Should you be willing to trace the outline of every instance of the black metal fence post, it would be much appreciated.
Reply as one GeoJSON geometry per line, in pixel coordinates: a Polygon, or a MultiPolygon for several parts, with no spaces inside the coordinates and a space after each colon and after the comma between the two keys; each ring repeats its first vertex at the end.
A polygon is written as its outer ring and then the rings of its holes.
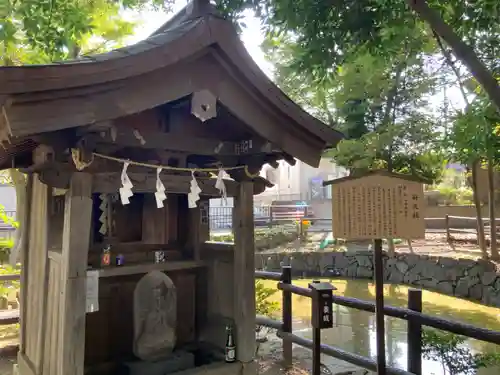
{"type": "Polygon", "coordinates": [[[333,319],[332,306],[333,304],[332,291],[336,289],[329,283],[325,282],[320,282],[316,280],[309,284],[311,291],[312,304],[311,319],[313,330],[313,344],[312,348],[313,354],[313,367],[312,375],[321,375],[321,329],[329,328],[333,328],[333,319]]]}
{"type": "MultiPolygon", "coordinates": [[[[282,312],[283,332],[288,333],[292,333],[292,292],[283,289],[282,294],[282,312]]],[[[292,365],[292,341],[284,337],[283,342],[283,353],[284,365],[288,367],[292,365]]],[[[282,266],[282,270],[281,281],[284,284],[292,284],[292,279],[291,266],[282,266]]]]}
{"type": "MultiPolygon", "coordinates": [[[[313,338],[312,336],[313,342],[313,349],[312,347],[313,355],[313,362],[312,375],[321,375],[321,331],[318,324],[314,324],[315,317],[318,313],[318,309],[319,307],[317,302],[318,298],[318,293],[313,292],[312,297],[312,312],[311,316],[313,323],[313,338]]],[[[312,281],[313,284],[317,284],[320,282],[316,280],[312,281]]],[[[312,288],[311,283],[308,287],[312,288]]]]}
{"type": "MultiPolygon", "coordinates": [[[[422,325],[410,317],[408,319],[407,335],[408,349],[408,371],[417,375],[422,375],[422,325]]],[[[410,289],[408,292],[408,309],[418,312],[422,312],[422,290],[410,289]]]]}
{"type": "Polygon", "coordinates": [[[374,262],[375,284],[375,309],[376,331],[377,355],[377,375],[386,375],[386,371],[385,332],[384,294],[384,275],[382,245],[382,240],[377,238],[374,242],[374,262]]]}

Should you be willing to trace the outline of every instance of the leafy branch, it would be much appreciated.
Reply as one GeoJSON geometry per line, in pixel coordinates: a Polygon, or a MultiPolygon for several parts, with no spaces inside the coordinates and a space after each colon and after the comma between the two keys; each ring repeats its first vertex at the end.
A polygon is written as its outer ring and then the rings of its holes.
{"type": "Polygon", "coordinates": [[[483,368],[500,365],[500,353],[490,352],[473,354],[465,345],[467,338],[462,336],[447,332],[440,331],[433,329],[425,329],[423,332],[423,358],[441,363],[444,375],[475,375],[478,369],[483,368]]]}

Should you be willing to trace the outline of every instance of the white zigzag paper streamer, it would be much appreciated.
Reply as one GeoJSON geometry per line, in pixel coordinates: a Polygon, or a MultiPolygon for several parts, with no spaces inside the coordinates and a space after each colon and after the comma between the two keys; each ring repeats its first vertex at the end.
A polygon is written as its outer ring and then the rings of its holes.
{"type": "Polygon", "coordinates": [[[224,175],[224,171],[221,167],[218,172],[217,179],[215,184],[215,188],[218,189],[221,195],[222,201],[224,205],[227,205],[227,196],[226,187],[223,179],[224,175]]]}
{"type": "Polygon", "coordinates": [[[121,201],[122,204],[125,205],[130,203],[129,199],[133,196],[133,192],[132,191],[133,185],[127,174],[127,169],[130,163],[126,162],[125,161],[121,175],[121,178],[122,186],[119,190],[121,201]]]}
{"type": "Polygon", "coordinates": [[[102,235],[106,235],[108,228],[108,217],[107,212],[109,201],[108,203],[108,198],[107,194],[102,194],[100,195],[101,203],[98,209],[102,212],[99,218],[99,221],[101,224],[99,231],[102,235]]]}
{"type": "Polygon", "coordinates": [[[165,188],[160,178],[160,174],[162,170],[162,168],[158,168],[157,170],[156,185],[156,190],[155,195],[157,206],[157,208],[163,208],[164,206],[163,201],[167,199],[167,197],[165,193],[165,188]]]}
{"type": "Polygon", "coordinates": [[[193,170],[192,175],[192,179],[190,185],[190,191],[188,194],[188,207],[191,208],[196,208],[197,206],[197,202],[200,198],[200,194],[202,190],[200,188],[197,182],[193,170]]]}

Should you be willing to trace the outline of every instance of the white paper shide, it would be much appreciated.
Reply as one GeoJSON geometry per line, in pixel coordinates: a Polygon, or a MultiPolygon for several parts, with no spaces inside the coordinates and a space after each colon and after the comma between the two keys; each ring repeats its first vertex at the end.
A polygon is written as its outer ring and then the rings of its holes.
{"type": "Polygon", "coordinates": [[[122,186],[119,190],[121,201],[122,204],[125,205],[130,203],[129,199],[133,196],[133,192],[132,191],[133,185],[130,179],[127,174],[127,169],[129,165],[129,163],[125,162],[123,168],[121,175],[121,178],[122,186]]]}

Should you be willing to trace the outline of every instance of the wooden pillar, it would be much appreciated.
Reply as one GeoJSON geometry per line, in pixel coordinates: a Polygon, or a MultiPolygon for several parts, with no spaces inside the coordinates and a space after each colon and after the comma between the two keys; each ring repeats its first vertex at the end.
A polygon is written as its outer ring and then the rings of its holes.
{"type": "Polygon", "coordinates": [[[20,261],[22,265],[21,271],[20,286],[20,335],[19,350],[23,355],[25,351],[26,335],[26,329],[25,325],[27,297],[26,288],[28,281],[27,275],[29,264],[29,258],[28,254],[30,235],[31,209],[33,181],[33,174],[29,174],[27,177],[26,196],[26,200],[24,204],[22,215],[22,222],[24,226],[22,234],[20,254],[20,261]]]}
{"type": "Polygon", "coordinates": [[[92,175],[78,171],[72,175],[69,191],[66,194],[61,260],[62,290],[60,334],[61,341],[58,346],[61,350],[59,374],[84,375],[85,335],[86,293],[86,275],[92,213],[92,175]]]}
{"type": "Polygon", "coordinates": [[[236,351],[237,359],[242,362],[250,362],[254,359],[256,347],[255,326],[255,297],[254,234],[253,193],[253,182],[249,181],[242,181],[239,186],[239,190],[234,203],[234,241],[235,245],[234,250],[234,317],[236,328],[236,351]]]}

